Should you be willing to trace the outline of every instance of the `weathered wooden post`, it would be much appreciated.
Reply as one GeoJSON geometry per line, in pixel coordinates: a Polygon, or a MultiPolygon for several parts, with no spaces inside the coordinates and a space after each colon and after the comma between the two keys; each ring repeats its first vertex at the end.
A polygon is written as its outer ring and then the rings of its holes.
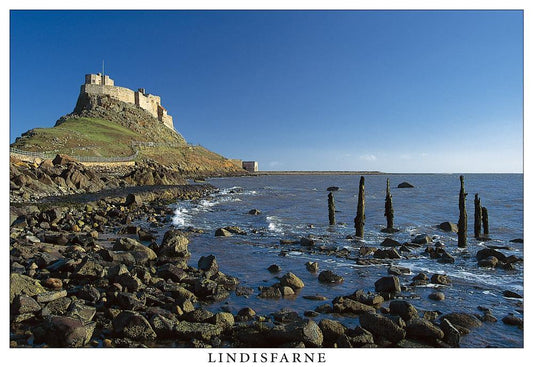
{"type": "Polygon", "coordinates": [[[386,227],[387,232],[394,232],[393,224],[394,220],[394,211],[392,201],[392,196],[390,192],[390,183],[388,177],[387,179],[386,190],[385,207],[385,211],[384,216],[386,217],[387,223],[387,229],[386,227]]]}
{"type": "Polygon", "coordinates": [[[356,216],[354,220],[356,232],[356,236],[363,238],[364,234],[365,215],[364,211],[365,211],[364,188],[364,176],[361,176],[359,184],[358,201],[357,208],[357,212],[356,216]]]}
{"type": "Polygon", "coordinates": [[[332,192],[329,192],[328,197],[328,207],[329,221],[329,225],[335,225],[335,206],[334,197],[332,192]]]}
{"type": "Polygon", "coordinates": [[[488,238],[489,234],[489,228],[488,211],[486,207],[482,207],[482,213],[483,231],[483,236],[484,238],[488,238]]]}
{"type": "Polygon", "coordinates": [[[474,205],[474,210],[475,208],[474,217],[474,235],[476,239],[479,239],[481,234],[482,216],[481,199],[480,201],[479,197],[477,193],[475,194],[474,205]]]}
{"type": "Polygon", "coordinates": [[[467,220],[466,203],[466,199],[467,193],[465,193],[464,184],[464,178],[461,174],[460,178],[461,186],[459,196],[459,212],[460,210],[458,225],[458,247],[467,247],[467,220]]]}

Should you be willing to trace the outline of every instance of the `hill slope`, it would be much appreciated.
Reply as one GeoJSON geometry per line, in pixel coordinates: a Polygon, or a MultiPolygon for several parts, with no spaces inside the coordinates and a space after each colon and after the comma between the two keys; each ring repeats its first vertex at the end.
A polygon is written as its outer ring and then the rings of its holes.
{"type": "Polygon", "coordinates": [[[184,138],[177,132],[165,126],[146,111],[132,104],[122,102],[106,96],[81,93],[73,112],[60,118],[52,128],[35,128],[23,134],[10,146],[26,151],[67,154],[77,156],[102,157],[128,157],[138,151],[137,160],[149,160],[174,167],[186,176],[192,177],[205,176],[245,174],[244,170],[225,158],[200,146],[189,146],[184,138]]]}

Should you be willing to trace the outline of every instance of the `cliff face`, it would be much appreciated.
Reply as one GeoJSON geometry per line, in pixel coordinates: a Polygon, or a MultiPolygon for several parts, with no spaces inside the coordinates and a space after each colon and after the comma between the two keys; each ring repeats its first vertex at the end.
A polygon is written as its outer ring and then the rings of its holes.
{"type": "Polygon", "coordinates": [[[120,101],[109,96],[81,92],[73,112],[60,118],[53,128],[36,128],[25,133],[11,146],[26,151],[62,153],[73,156],[128,157],[138,151],[137,161],[152,161],[172,167],[186,177],[220,176],[245,174],[244,170],[225,158],[200,146],[189,146],[181,134],[168,127],[145,110],[133,104],[120,101]]]}

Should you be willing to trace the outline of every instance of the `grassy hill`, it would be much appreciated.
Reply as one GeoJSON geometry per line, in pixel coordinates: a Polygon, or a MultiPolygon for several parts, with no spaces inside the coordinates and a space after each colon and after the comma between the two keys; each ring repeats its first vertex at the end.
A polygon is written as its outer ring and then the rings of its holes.
{"type": "Polygon", "coordinates": [[[134,105],[121,102],[105,96],[80,95],[76,108],[76,111],[59,119],[53,128],[35,128],[23,134],[10,146],[26,151],[49,153],[61,153],[74,156],[103,157],[128,157],[139,151],[136,160],[152,160],[164,165],[173,166],[187,176],[193,177],[204,176],[242,174],[246,172],[224,157],[199,146],[190,146],[179,133],[167,127],[145,111],[134,105]]]}

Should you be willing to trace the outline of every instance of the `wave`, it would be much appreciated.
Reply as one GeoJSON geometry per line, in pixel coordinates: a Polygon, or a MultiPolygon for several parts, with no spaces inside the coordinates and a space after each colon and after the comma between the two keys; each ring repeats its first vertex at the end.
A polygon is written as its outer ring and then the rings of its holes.
{"type": "Polygon", "coordinates": [[[283,233],[283,231],[281,227],[281,221],[278,217],[274,216],[267,216],[266,218],[268,225],[268,230],[272,232],[279,233],[283,233]]]}
{"type": "Polygon", "coordinates": [[[184,207],[180,206],[179,206],[175,209],[174,214],[172,218],[172,224],[175,226],[182,227],[187,225],[190,219],[189,210],[184,207]]]}

